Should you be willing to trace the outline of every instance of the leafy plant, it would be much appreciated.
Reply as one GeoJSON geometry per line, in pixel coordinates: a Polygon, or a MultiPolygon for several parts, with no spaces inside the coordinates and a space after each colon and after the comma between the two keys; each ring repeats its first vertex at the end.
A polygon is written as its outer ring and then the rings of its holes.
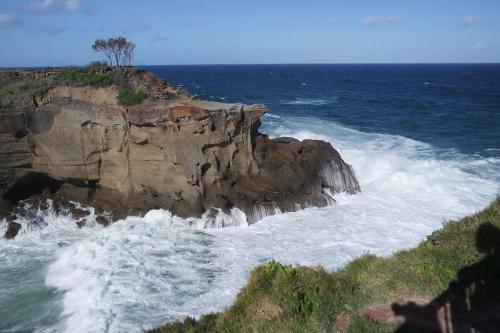
{"type": "Polygon", "coordinates": [[[126,105],[124,106],[139,104],[141,103],[149,96],[148,93],[141,89],[140,89],[136,92],[126,89],[122,89],[124,90],[121,90],[118,96],[118,103],[121,105],[126,105]]]}
{"type": "Polygon", "coordinates": [[[114,73],[101,64],[96,64],[94,63],[89,66],[82,68],[72,68],[65,71],[62,74],[61,80],[70,83],[81,83],[86,85],[99,86],[111,86],[114,82],[114,73]]]}
{"type": "Polygon", "coordinates": [[[268,274],[272,275],[278,273],[280,273],[288,276],[289,275],[293,275],[295,271],[293,267],[290,265],[284,265],[276,261],[272,260],[267,263],[263,268],[265,273],[268,274]]]}

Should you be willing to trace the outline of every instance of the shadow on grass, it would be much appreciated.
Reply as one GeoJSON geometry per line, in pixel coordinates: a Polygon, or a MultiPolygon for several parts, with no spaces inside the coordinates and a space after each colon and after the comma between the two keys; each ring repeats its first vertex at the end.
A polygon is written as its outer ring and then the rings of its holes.
{"type": "Polygon", "coordinates": [[[396,315],[404,317],[406,322],[394,332],[400,333],[405,332],[443,332],[447,333],[470,332],[500,332],[500,229],[491,223],[485,222],[479,228],[476,235],[476,245],[478,252],[486,255],[478,263],[460,269],[457,274],[457,279],[451,282],[445,291],[429,303],[423,305],[412,302],[403,305],[399,304],[393,304],[392,309],[396,315]]]}

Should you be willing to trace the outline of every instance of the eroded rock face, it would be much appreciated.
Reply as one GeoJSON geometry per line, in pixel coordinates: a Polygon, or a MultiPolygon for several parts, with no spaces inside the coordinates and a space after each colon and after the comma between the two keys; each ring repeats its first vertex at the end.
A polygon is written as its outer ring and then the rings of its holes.
{"type": "Polygon", "coordinates": [[[359,191],[359,186],[351,169],[329,143],[311,140],[300,142],[291,138],[270,139],[258,131],[260,119],[267,109],[262,105],[227,104],[194,100],[186,95],[169,95],[165,83],[150,73],[139,72],[135,85],[154,92],[153,97],[139,105],[124,107],[116,103],[117,90],[113,88],[72,87],[66,86],[56,87],[33,99],[40,100],[33,109],[0,113],[0,193],[3,197],[0,209],[28,197],[78,201],[112,213],[115,219],[123,217],[131,212],[142,213],[155,208],[165,208],[182,217],[199,216],[213,207],[228,211],[235,206],[245,212],[251,222],[278,211],[292,211],[309,206],[323,206],[333,202],[329,193],[359,191]]]}

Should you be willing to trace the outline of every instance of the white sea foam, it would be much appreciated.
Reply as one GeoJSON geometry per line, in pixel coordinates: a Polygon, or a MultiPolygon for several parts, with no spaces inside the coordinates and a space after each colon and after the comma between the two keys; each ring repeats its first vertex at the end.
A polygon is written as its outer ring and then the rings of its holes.
{"type": "Polygon", "coordinates": [[[310,138],[330,141],[355,171],[363,192],[355,195],[335,194],[336,204],[326,208],[310,208],[297,212],[270,216],[248,227],[245,217],[237,210],[227,214],[219,211],[200,219],[180,219],[163,210],[152,211],[142,218],[131,217],[105,228],[95,225],[79,230],[70,216],[48,213],[41,217],[47,227],[23,233],[15,241],[0,240],[0,268],[28,265],[27,257],[34,254],[41,260],[52,264],[44,268],[45,284],[62,292],[59,301],[63,310],[59,322],[41,329],[71,332],[134,332],[175,319],[221,310],[232,303],[239,290],[246,282],[253,267],[272,259],[291,264],[323,265],[328,269],[334,269],[365,253],[388,255],[397,250],[414,246],[448,219],[455,219],[483,208],[499,193],[499,166],[498,159],[484,159],[440,151],[426,144],[398,136],[362,133],[328,122],[310,119],[286,119],[265,129],[274,136],[293,136],[301,139],[310,138]],[[234,227],[202,229],[208,226],[229,226],[234,227]]]}
{"type": "Polygon", "coordinates": [[[310,105],[315,106],[326,105],[332,103],[333,103],[338,99],[335,97],[333,98],[324,99],[314,98],[295,98],[297,99],[282,102],[282,104],[287,105],[310,105]]]}
{"type": "Polygon", "coordinates": [[[243,226],[248,226],[247,217],[244,212],[237,208],[232,208],[229,212],[225,212],[219,208],[212,208],[203,214],[201,218],[189,218],[182,221],[182,223],[198,227],[199,229],[220,228],[243,226]]]}
{"type": "Polygon", "coordinates": [[[267,117],[272,118],[278,119],[282,118],[280,116],[269,113],[266,113],[265,115],[266,119],[267,117]]]}

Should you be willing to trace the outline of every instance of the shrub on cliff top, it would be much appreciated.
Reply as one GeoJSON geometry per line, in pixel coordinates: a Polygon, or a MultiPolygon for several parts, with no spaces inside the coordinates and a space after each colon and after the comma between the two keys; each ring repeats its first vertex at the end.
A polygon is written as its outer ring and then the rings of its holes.
{"type": "Polygon", "coordinates": [[[62,75],[61,80],[67,82],[71,84],[76,83],[80,83],[88,85],[105,87],[114,84],[114,75],[112,71],[107,70],[107,68],[101,64],[93,63],[90,66],[81,68],[71,68],[63,72],[62,75]]]}
{"type": "Polygon", "coordinates": [[[264,266],[264,270],[267,274],[271,274],[282,273],[288,275],[292,275],[294,271],[294,268],[290,265],[285,265],[273,260],[269,262],[264,266]]]}
{"type": "Polygon", "coordinates": [[[140,88],[137,92],[131,91],[133,90],[123,89],[125,90],[121,90],[118,96],[118,103],[121,105],[126,105],[124,106],[131,105],[139,104],[141,103],[149,96],[148,93],[141,89],[140,88]]]}

